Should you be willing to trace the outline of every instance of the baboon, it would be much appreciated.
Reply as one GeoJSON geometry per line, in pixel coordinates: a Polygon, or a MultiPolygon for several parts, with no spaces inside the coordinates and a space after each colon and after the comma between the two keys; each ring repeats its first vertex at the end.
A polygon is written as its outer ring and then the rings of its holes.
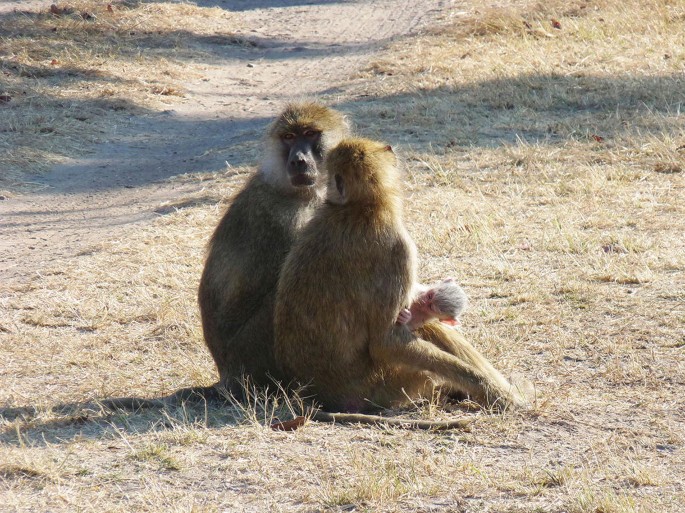
{"type": "Polygon", "coordinates": [[[268,129],[261,167],[235,199],[218,225],[209,243],[206,261],[198,292],[204,339],[219,372],[219,384],[238,397],[241,393],[240,378],[246,374],[255,385],[264,385],[281,378],[273,353],[273,319],[275,292],[280,268],[297,234],[310,218],[314,210],[324,199],[325,177],[320,171],[325,154],[349,133],[350,128],[344,114],[315,102],[289,104],[268,129]]]}
{"type": "Polygon", "coordinates": [[[468,305],[468,300],[466,294],[453,278],[448,278],[429,286],[420,286],[418,292],[409,308],[405,308],[400,311],[397,322],[406,325],[411,332],[432,320],[438,320],[450,325],[459,325],[458,318],[468,305]]]}
{"type": "Polygon", "coordinates": [[[326,201],[300,233],[282,268],[276,294],[275,321],[275,355],[285,374],[306,386],[328,411],[365,412],[384,407],[400,406],[420,397],[430,395],[436,383],[455,393],[462,393],[486,405],[505,407],[522,404],[512,387],[458,332],[437,322],[429,322],[416,333],[396,323],[400,310],[409,306],[415,282],[416,249],[402,222],[402,198],[395,156],[390,146],[366,139],[355,138],[342,141],[326,158],[329,180],[326,201]]]}
{"type": "Polygon", "coordinates": [[[204,338],[219,373],[219,382],[209,387],[199,386],[184,388],[161,400],[124,397],[102,401],[103,406],[113,409],[134,409],[172,405],[186,400],[203,399],[223,399],[228,393],[237,398],[243,398],[243,375],[255,386],[267,385],[281,377],[273,355],[273,322],[274,300],[279,270],[299,230],[308,220],[325,195],[326,178],[320,171],[325,154],[351,131],[348,122],[342,113],[316,102],[307,101],[288,104],[267,130],[262,162],[257,172],[237,195],[216,228],[210,241],[198,293],[204,338]]]}

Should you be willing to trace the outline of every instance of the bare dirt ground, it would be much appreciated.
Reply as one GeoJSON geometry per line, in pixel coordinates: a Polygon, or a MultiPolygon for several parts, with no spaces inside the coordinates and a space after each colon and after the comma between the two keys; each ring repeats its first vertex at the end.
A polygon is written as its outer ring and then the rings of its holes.
{"type": "MultiPolygon", "coordinates": [[[[16,280],[38,271],[44,263],[68,259],[105,238],[117,237],[117,227],[151,220],[160,206],[203,186],[197,183],[181,184],[166,179],[179,175],[254,163],[254,155],[239,153],[239,143],[260,138],[267,121],[289,100],[308,96],[337,101],[345,100],[344,84],[381,45],[417,30],[441,9],[446,9],[449,2],[382,1],[376,2],[325,1],[196,1],[199,7],[221,7],[237,13],[238,36],[253,44],[247,49],[209,41],[203,42],[214,59],[201,75],[184,82],[186,100],[163,112],[131,118],[120,126],[112,138],[96,148],[94,154],[56,167],[48,173],[25,178],[38,191],[0,202],[3,236],[0,242],[0,281],[16,280]]],[[[6,2],[0,3],[0,11],[48,7],[52,2],[6,2]]]]}

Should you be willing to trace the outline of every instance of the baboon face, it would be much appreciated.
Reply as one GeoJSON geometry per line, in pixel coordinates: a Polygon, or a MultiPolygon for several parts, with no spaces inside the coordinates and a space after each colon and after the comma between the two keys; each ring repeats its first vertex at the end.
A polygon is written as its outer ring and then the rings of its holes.
{"type": "Polygon", "coordinates": [[[434,290],[430,290],[418,301],[419,305],[428,315],[441,321],[453,318],[452,311],[454,308],[454,303],[450,302],[449,299],[438,293],[434,290]]]}
{"type": "Polygon", "coordinates": [[[310,187],[315,185],[316,181],[323,158],[323,147],[321,143],[322,132],[314,127],[295,126],[280,135],[280,141],[282,145],[288,175],[292,186],[297,187],[310,187]]]}
{"type": "Polygon", "coordinates": [[[317,183],[325,155],[329,149],[348,133],[348,125],[343,115],[336,111],[316,103],[290,104],[274,123],[271,128],[270,135],[279,152],[281,160],[284,164],[286,174],[291,186],[298,189],[314,187],[317,183]]]}

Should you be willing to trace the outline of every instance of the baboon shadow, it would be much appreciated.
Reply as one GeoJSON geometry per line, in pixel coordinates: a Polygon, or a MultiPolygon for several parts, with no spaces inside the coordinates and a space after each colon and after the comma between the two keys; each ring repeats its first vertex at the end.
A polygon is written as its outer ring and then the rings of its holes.
{"type": "MultiPolygon", "coordinates": [[[[100,401],[87,401],[63,403],[48,407],[34,406],[0,408],[0,418],[5,424],[0,430],[0,445],[15,446],[38,446],[67,444],[79,439],[97,440],[120,437],[122,433],[135,434],[170,431],[181,426],[215,429],[255,422],[269,424],[271,417],[266,413],[261,419],[260,410],[252,405],[248,407],[232,401],[223,401],[218,399],[204,400],[197,399],[161,407],[139,408],[134,411],[107,407],[102,404],[121,398],[104,398],[100,401]]],[[[152,399],[163,400],[172,396],[166,396],[152,399]]]]}

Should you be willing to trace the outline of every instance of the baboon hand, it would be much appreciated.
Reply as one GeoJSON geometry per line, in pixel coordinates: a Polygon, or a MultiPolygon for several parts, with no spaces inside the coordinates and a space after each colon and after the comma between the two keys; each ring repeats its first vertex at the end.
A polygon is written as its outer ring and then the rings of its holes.
{"type": "Polygon", "coordinates": [[[398,315],[396,322],[396,324],[401,325],[405,325],[412,319],[412,315],[410,310],[406,308],[402,308],[404,309],[401,309],[398,315]]]}

